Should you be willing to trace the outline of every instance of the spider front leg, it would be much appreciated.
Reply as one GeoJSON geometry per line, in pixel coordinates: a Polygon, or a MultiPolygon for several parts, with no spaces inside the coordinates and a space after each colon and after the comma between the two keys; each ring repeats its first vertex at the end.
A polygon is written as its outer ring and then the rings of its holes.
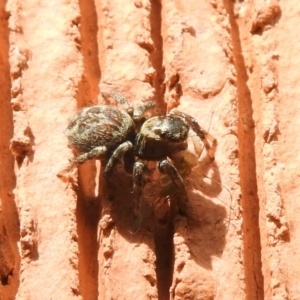
{"type": "Polygon", "coordinates": [[[217,144],[217,140],[207,132],[201,128],[196,119],[189,115],[185,113],[178,111],[171,111],[168,115],[172,116],[176,116],[179,117],[185,121],[191,128],[202,141],[210,159],[214,160],[214,156],[217,144]],[[208,141],[208,138],[212,143],[212,148],[208,141]]]}
{"type": "Polygon", "coordinates": [[[171,163],[166,159],[161,161],[158,164],[158,170],[163,174],[164,174],[168,175],[179,192],[179,202],[178,204],[180,213],[185,215],[186,207],[186,203],[188,199],[184,183],[182,178],[172,163],[171,163]]]}

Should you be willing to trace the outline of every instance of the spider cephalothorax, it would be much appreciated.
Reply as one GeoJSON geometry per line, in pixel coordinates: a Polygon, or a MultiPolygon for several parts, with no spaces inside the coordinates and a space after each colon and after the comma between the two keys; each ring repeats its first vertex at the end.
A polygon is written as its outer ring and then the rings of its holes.
{"type": "Polygon", "coordinates": [[[168,116],[163,116],[153,117],[145,121],[136,137],[134,145],[134,151],[137,156],[142,159],[151,160],[159,160],[170,155],[171,154],[187,148],[187,139],[189,130],[189,126],[180,118],[166,115],[168,116]]]}
{"type": "Polygon", "coordinates": [[[142,195],[144,184],[144,172],[147,161],[158,161],[157,167],[160,172],[169,176],[174,186],[180,193],[181,200],[187,200],[187,197],[183,180],[181,174],[184,171],[177,169],[174,165],[180,166],[180,160],[185,159],[188,145],[187,141],[191,128],[202,141],[209,155],[213,160],[213,153],[207,139],[208,138],[215,143],[215,139],[202,129],[194,118],[184,113],[177,111],[173,111],[164,116],[158,116],[152,117],[144,121],[144,115],[145,111],[155,106],[155,102],[147,102],[135,109],[131,107],[126,99],[120,93],[110,93],[109,95],[122,104],[126,111],[116,107],[105,105],[101,105],[85,108],[78,113],[71,121],[67,129],[66,133],[71,145],[81,154],[74,159],[69,169],[90,159],[100,159],[105,165],[104,176],[108,177],[113,169],[118,160],[124,159],[125,170],[133,174],[133,195],[135,206],[135,214],[139,215],[140,200],[142,195]]]}

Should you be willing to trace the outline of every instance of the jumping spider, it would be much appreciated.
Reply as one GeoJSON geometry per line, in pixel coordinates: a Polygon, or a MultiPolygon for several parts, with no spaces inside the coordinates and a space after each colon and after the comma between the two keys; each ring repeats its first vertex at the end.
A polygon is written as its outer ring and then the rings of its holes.
{"type": "Polygon", "coordinates": [[[144,113],[155,106],[155,102],[147,102],[137,108],[133,109],[126,99],[119,93],[113,92],[109,94],[104,94],[105,97],[109,96],[113,98],[123,106],[124,110],[119,108],[107,105],[98,105],[84,108],[76,114],[67,127],[66,134],[72,147],[81,154],[75,158],[68,168],[69,171],[74,167],[92,159],[100,159],[105,167],[103,174],[107,179],[117,162],[123,159],[125,170],[133,175],[133,195],[135,206],[135,215],[138,216],[140,207],[140,201],[143,191],[145,166],[147,161],[158,161],[157,166],[159,172],[170,177],[173,184],[180,193],[180,197],[183,202],[187,202],[187,196],[183,180],[179,172],[172,162],[175,164],[185,156],[185,152],[188,146],[187,139],[191,128],[204,144],[209,156],[213,159],[213,154],[212,149],[207,139],[215,143],[215,139],[202,129],[194,118],[184,113],[177,111],[172,111],[164,116],[156,116],[145,120],[144,113]]]}

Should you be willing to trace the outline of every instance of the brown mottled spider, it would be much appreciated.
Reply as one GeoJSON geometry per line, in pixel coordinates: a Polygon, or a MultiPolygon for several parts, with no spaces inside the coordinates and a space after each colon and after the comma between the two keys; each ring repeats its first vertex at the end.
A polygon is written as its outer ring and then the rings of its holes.
{"type": "Polygon", "coordinates": [[[123,110],[119,108],[107,105],[98,105],[85,108],[78,112],[67,127],[66,134],[72,147],[76,149],[80,153],[71,164],[68,169],[70,169],[91,159],[100,159],[105,166],[104,173],[104,177],[108,177],[118,161],[123,160],[126,172],[133,174],[133,195],[135,206],[135,215],[139,215],[140,201],[144,184],[144,176],[145,166],[147,161],[158,161],[157,167],[160,172],[169,176],[173,184],[179,192],[181,199],[185,202],[187,199],[184,183],[180,173],[172,163],[182,159],[182,155],[188,146],[187,139],[191,128],[202,141],[211,159],[214,158],[212,149],[209,144],[207,138],[214,142],[216,140],[202,129],[194,118],[184,113],[177,111],[172,111],[164,116],[156,116],[145,120],[144,113],[155,106],[155,102],[147,102],[137,108],[133,109],[125,98],[119,93],[113,92],[104,96],[110,96],[120,103],[124,108],[123,110]]]}

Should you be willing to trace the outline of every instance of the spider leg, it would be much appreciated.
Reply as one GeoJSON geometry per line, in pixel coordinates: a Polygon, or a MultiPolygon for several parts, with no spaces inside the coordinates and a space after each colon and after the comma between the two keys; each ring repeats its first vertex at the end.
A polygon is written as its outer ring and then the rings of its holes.
{"type": "Polygon", "coordinates": [[[136,122],[142,121],[143,116],[146,111],[156,106],[156,103],[153,101],[149,101],[144,103],[135,109],[134,110],[132,119],[136,122]]]}
{"type": "Polygon", "coordinates": [[[135,216],[136,218],[139,214],[140,210],[140,202],[143,189],[143,173],[145,165],[141,162],[135,162],[133,169],[133,190],[134,206],[135,204],[134,211],[135,216]]]}
{"type": "Polygon", "coordinates": [[[108,161],[105,168],[104,173],[103,172],[104,177],[108,177],[112,172],[113,169],[117,162],[123,159],[125,153],[126,153],[132,150],[133,148],[133,146],[131,142],[130,141],[126,141],[118,146],[116,150],[115,149],[108,161]]]}
{"type": "Polygon", "coordinates": [[[165,174],[169,176],[174,184],[178,190],[180,194],[179,200],[180,198],[180,200],[178,204],[180,212],[185,215],[186,207],[186,203],[188,200],[187,194],[186,192],[184,183],[182,178],[172,163],[171,163],[166,159],[161,161],[158,164],[158,170],[163,174],[165,174]]]}
{"type": "Polygon", "coordinates": [[[102,92],[102,97],[107,98],[111,97],[123,106],[124,108],[132,117],[135,122],[139,122],[142,121],[143,115],[146,111],[156,106],[156,103],[153,101],[149,101],[144,103],[138,107],[134,109],[132,107],[128,100],[120,93],[118,92],[110,92],[108,93],[102,92]]]}
{"type": "Polygon", "coordinates": [[[172,111],[167,115],[173,116],[177,116],[181,118],[186,121],[186,122],[197,135],[202,141],[207,152],[209,157],[213,160],[214,159],[214,155],[217,144],[217,140],[211,135],[200,127],[199,123],[196,120],[196,119],[189,115],[185,113],[178,111],[172,111]],[[208,139],[212,142],[213,146],[214,147],[211,147],[208,141],[208,139]]]}
{"type": "Polygon", "coordinates": [[[107,92],[102,92],[102,96],[105,98],[107,98],[111,97],[123,106],[126,111],[131,115],[132,115],[133,111],[133,109],[129,102],[121,93],[117,92],[113,92],[105,93],[107,92]]]}
{"type": "Polygon", "coordinates": [[[82,154],[76,157],[65,170],[70,171],[75,167],[82,164],[87,161],[95,158],[99,158],[104,157],[107,151],[107,148],[104,146],[101,146],[93,148],[91,151],[82,154]]]}

